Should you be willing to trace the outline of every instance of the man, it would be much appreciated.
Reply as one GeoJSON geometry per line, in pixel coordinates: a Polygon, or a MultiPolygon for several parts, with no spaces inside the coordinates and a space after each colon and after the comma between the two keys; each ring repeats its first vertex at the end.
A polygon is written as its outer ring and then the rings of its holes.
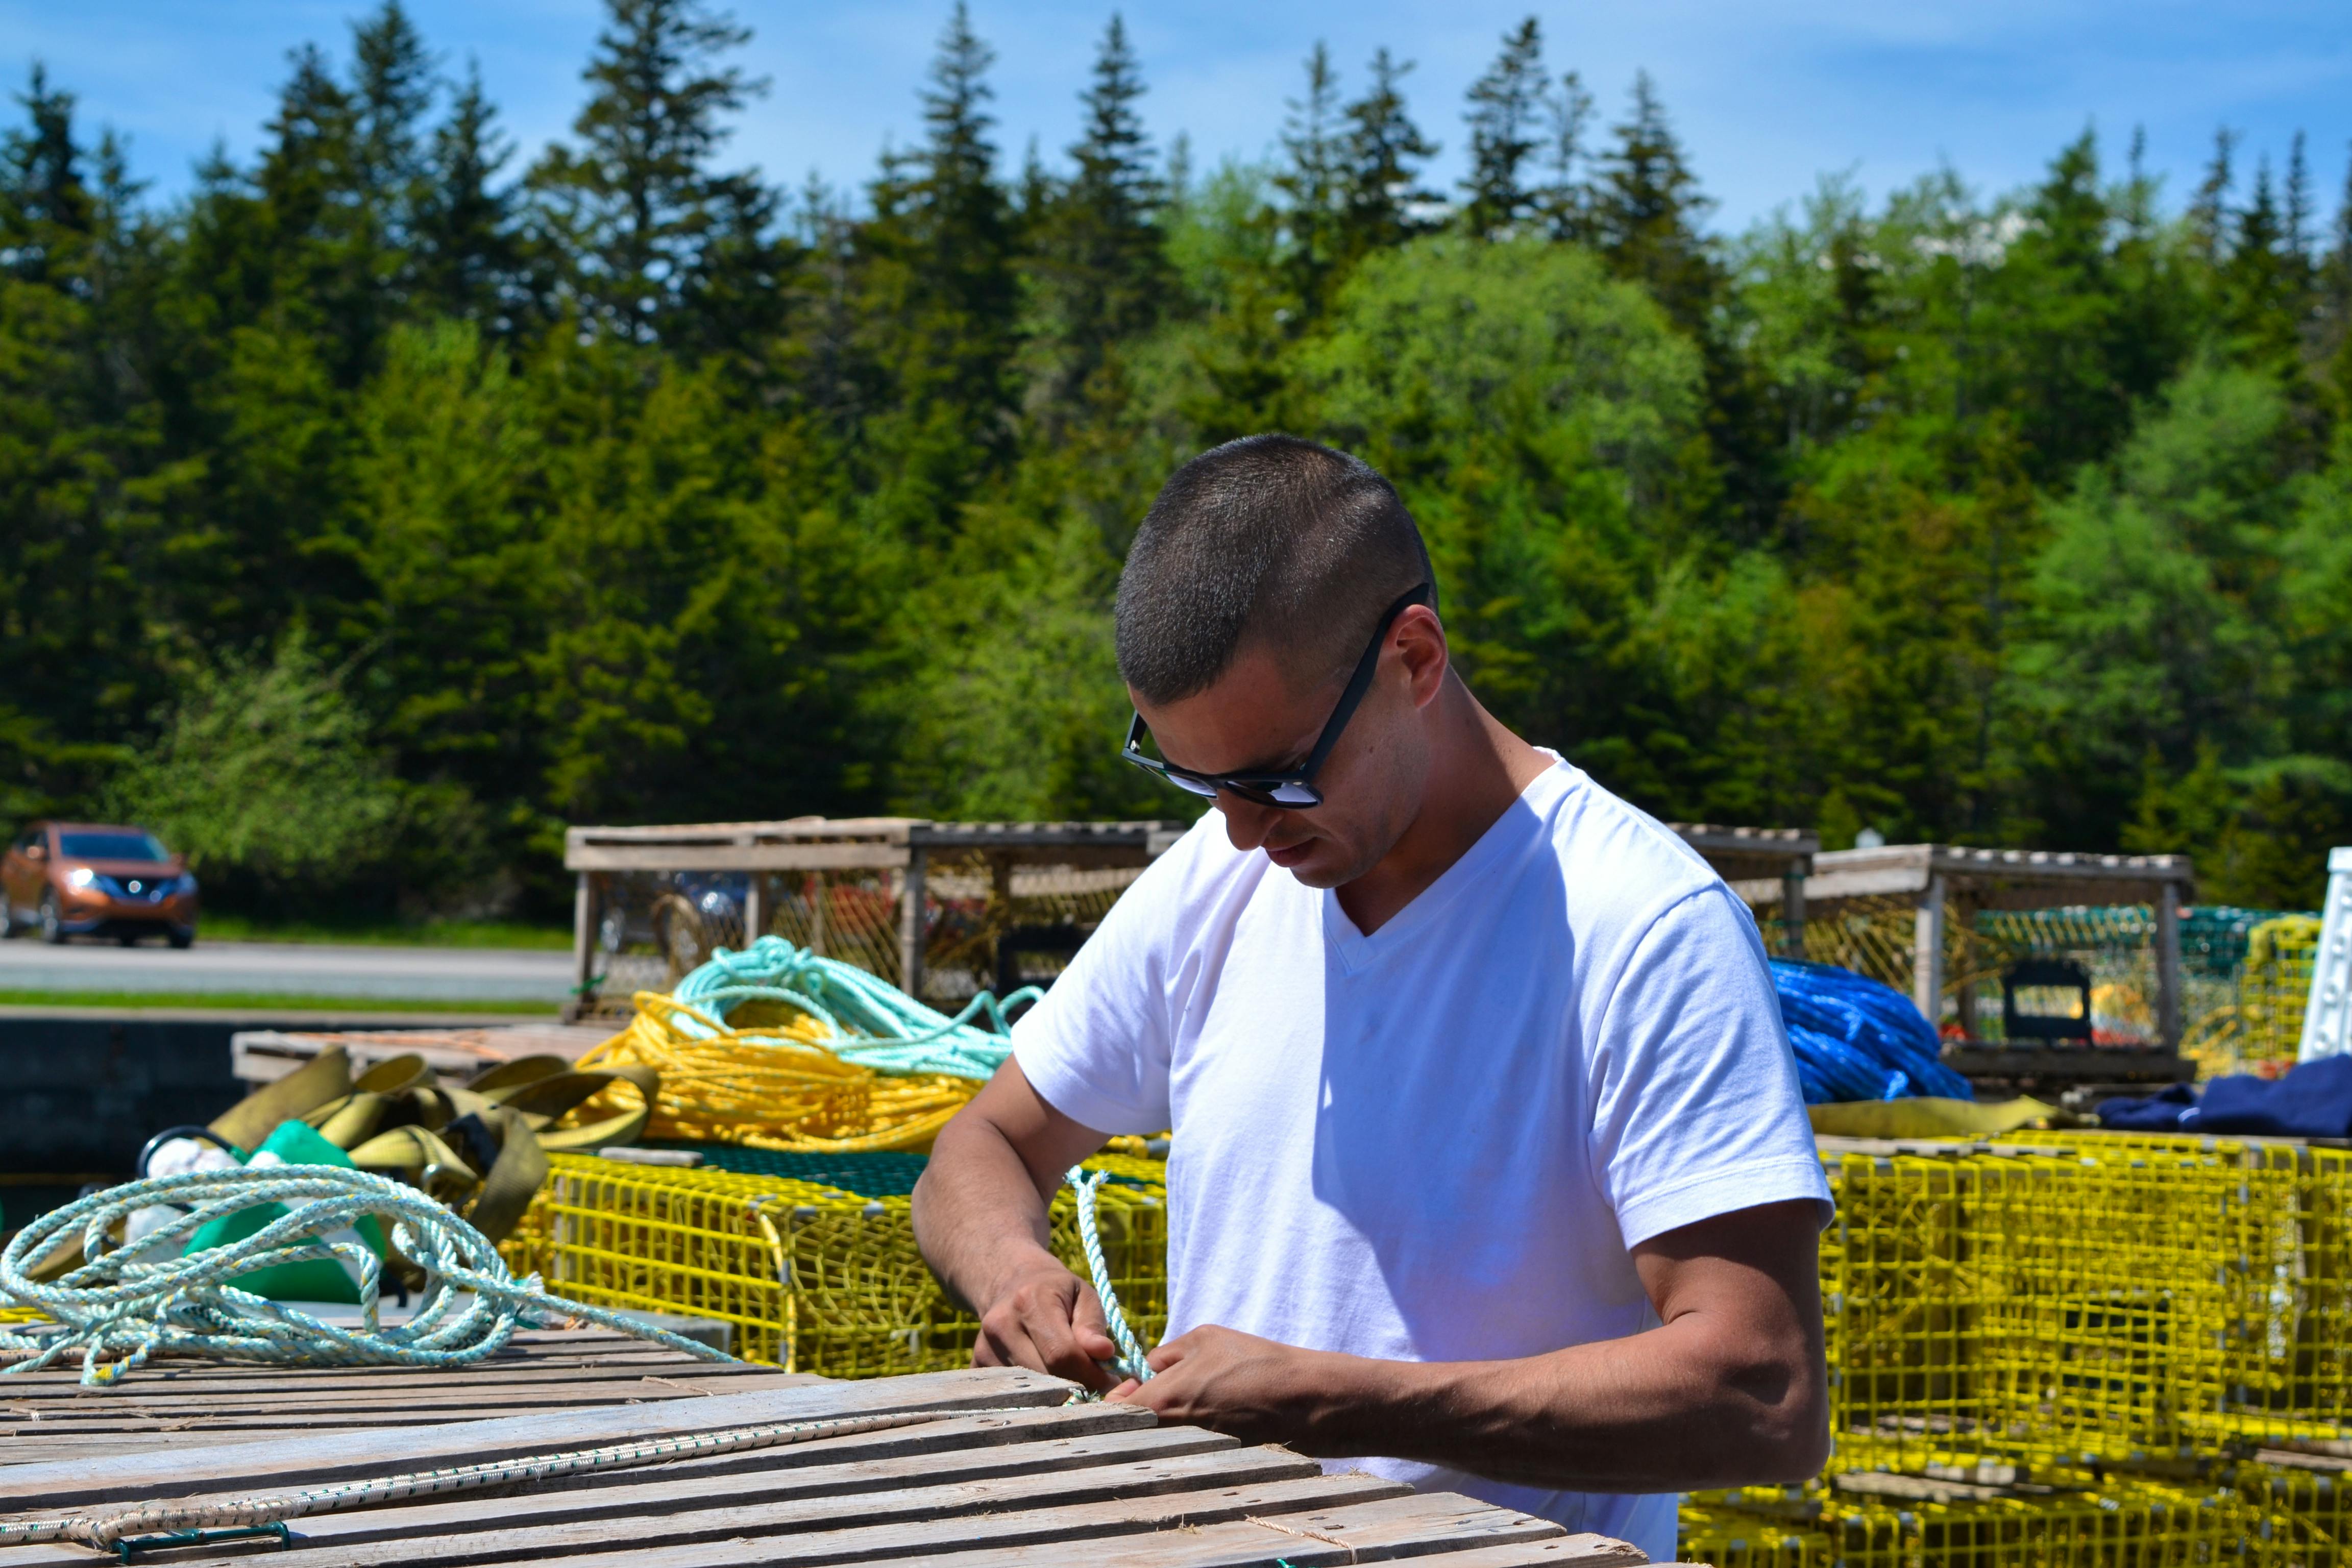
{"type": "Polygon", "coordinates": [[[1171,478],[1139,531],[1118,590],[1117,655],[1137,711],[1126,753],[1217,807],[1135,883],[1045,999],[1015,1026],[1013,1058],[939,1137],[913,1215],[925,1257],[984,1323],[974,1360],[1056,1373],[1182,1420],[1629,1539],[1659,1562],[1673,1559],[1676,1490],[1810,1478],[1828,1452],[1816,1244],[1829,1208],[1761,945],[1746,909],[1675,836],[1489,716],[1451,667],[1425,547],[1394,489],[1356,458],[1288,437],[1252,437],[1197,457],[1171,478]],[[1169,1170],[1171,1331],[1139,1384],[1113,1379],[1100,1303],[1047,1249],[1046,1202],[1066,1169],[1116,1133],[1174,1130],[1169,1170]]]}

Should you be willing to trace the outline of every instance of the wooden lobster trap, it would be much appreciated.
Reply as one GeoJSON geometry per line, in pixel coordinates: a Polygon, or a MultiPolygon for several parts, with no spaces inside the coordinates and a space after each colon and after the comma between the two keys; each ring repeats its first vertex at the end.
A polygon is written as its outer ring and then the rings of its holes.
{"type": "Polygon", "coordinates": [[[843,819],[804,817],[778,822],[629,827],[574,827],[567,833],[566,868],[575,873],[575,995],[570,1016],[625,1015],[637,990],[667,991],[719,947],[740,950],[768,933],[858,966],[930,1003],[958,1005],[983,987],[1001,992],[1055,974],[1128,885],[1186,830],[1182,822],[954,823],[893,817],[843,819]]]}

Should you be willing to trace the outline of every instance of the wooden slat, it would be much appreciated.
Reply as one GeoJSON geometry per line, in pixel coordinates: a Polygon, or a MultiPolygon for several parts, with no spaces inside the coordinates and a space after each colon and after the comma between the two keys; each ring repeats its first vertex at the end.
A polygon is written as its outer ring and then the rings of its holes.
{"type": "Polygon", "coordinates": [[[663,1362],[590,1363],[578,1366],[455,1369],[439,1373],[386,1368],[373,1375],[274,1375],[269,1369],[215,1368],[215,1374],[170,1382],[142,1371],[110,1390],[81,1388],[77,1372],[53,1383],[10,1377],[0,1380],[0,1412],[86,1406],[117,1409],[180,1407],[200,1401],[208,1408],[264,1407],[321,1398],[383,1401],[432,1391],[469,1401],[570,1390],[592,1399],[627,1397],[668,1387],[677,1396],[813,1384],[825,1380],[807,1373],[784,1373],[769,1365],[707,1363],[681,1356],[663,1362]]]}
{"type": "MultiPolygon", "coordinates": [[[[663,1553],[700,1545],[740,1550],[751,1536],[763,1562],[802,1562],[801,1542],[848,1536],[860,1542],[922,1538],[933,1548],[1019,1520],[1028,1532],[1061,1531],[1058,1521],[1098,1507],[1160,1512],[1240,1506],[1234,1500],[1279,1485],[1327,1481],[1314,1462],[1282,1449],[1227,1447],[1216,1450],[880,1491],[711,1505],[708,1498],[677,1500],[660,1485],[628,1487],[636,1512],[544,1524],[531,1521],[528,1511],[506,1510],[510,1522],[476,1531],[410,1524],[411,1508],[379,1510],[370,1540],[318,1538],[298,1521],[295,1549],[271,1554],[274,1568],[360,1568],[436,1564],[444,1568],[636,1550],[663,1553]]],[[[814,1561],[843,1561],[837,1545],[819,1548],[814,1561]]]]}
{"type": "MultiPolygon", "coordinates": [[[[1148,1478],[1124,1495],[1086,1502],[1057,1501],[1051,1492],[1027,1506],[1007,1506],[1013,1500],[998,1495],[986,1511],[971,1510],[911,1521],[871,1522],[790,1533],[735,1533],[707,1540],[593,1548],[585,1542],[569,1556],[551,1553],[532,1559],[583,1568],[762,1568],[766,1565],[813,1565],[911,1558],[929,1559],[992,1548],[1084,1541],[1086,1560],[1091,1563],[1112,1538],[1261,1515],[1278,1516],[1396,1496],[1406,1489],[1370,1476],[1328,1477],[1318,1473],[1288,1479],[1181,1490],[1147,1491],[1148,1478]]],[[[423,1567],[482,1559],[445,1557],[448,1541],[426,1540],[404,1542],[407,1556],[383,1560],[423,1567]]],[[[326,1568],[352,1561],[349,1555],[324,1553],[299,1568],[326,1568]]],[[[1058,1477],[1064,1497],[1075,1489],[1072,1477],[1058,1477]]],[[[1294,1458],[1279,1450],[1238,1450],[1239,1454],[1270,1453],[1294,1458]]]]}
{"type": "MultiPolygon", "coordinates": [[[[1505,1544],[1471,1545],[1458,1551],[1443,1551],[1432,1555],[1432,1568],[1641,1568],[1650,1561],[1632,1543],[1595,1533],[1586,1532],[1514,1542],[1505,1544]]],[[[1679,1568],[1683,1565],[1659,1565],[1663,1568],[1679,1568]]]]}
{"type": "MultiPolygon", "coordinates": [[[[679,1381],[640,1379],[587,1384],[572,1390],[552,1386],[422,1389],[362,1396],[326,1391],[277,1400],[246,1398],[215,1405],[176,1401],[107,1406],[98,1401],[52,1402],[37,1406],[0,1405],[0,1420],[23,1422],[41,1431],[157,1430],[162,1423],[222,1431],[263,1427],[411,1426],[499,1417],[535,1410],[594,1408],[635,1403],[721,1396],[719,1390],[694,1388],[679,1381]]],[[[743,1379],[726,1394],[777,1391],[807,1386],[819,1380],[781,1373],[771,1379],[743,1379]]]]}
{"type": "Polygon", "coordinates": [[[640,1543],[658,1545],[734,1534],[853,1527],[1138,1494],[1139,1474],[1150,1467],[1168,1489],[1246,1483],[1303,1474],[1303,1460],[1272,1450],[1244,1451],[1232,1440],[1192,1427],[1144,1427],[1059,1440],[1008,1444],[802,1469],[627,1483],[625,1475],[575,1490],[373,1510],[301,1522],[292,1568],[305,1568],[305,1552],[354,1566],[406,1561],[422,1552],[444,1562],[495,1562],[559,1551],[640,1543]]]}
{"type": "MultiPolygon", "coordinates": [[[[677,1538],[663,1518],[797,1500],[831,1524],[891,1516],[899,1492],[1024,1476],[1036,1477],[1239,1448],[1235,1441],[1192,1427],[1156,1427],[1148,1410],[1098,1403],[1003,1417],[977,1417],[622,1472],[590,1473],[543,1486],[295,1521],[297,1556],[362,1563],[413,1557],[423,1541],[463,1537],[480,1542],[468,1561],[496,1561],[520,1548],[496,1544],[500,1532],[538,1531],[559,1526],[596,1526],[587,1539],[599,1545],[626,1542],[647,1532],[677,1538]]],[[[57,1544],[0,1553],[4,1568],[90,1568],[86,1550],[57,1544]]]]}
{"type": "MultiPolygon", "coordinates": [[[[1099,1404],[1047,1407],[1013,1415],[951,1417],[934,1424],[824,1439],[807,1444],[671,1461],[639,1473],[689,1477],[783,1468],[835,1462],[845,1457],[872,1458],[1026,1440],[1025,1427],[1040,1426],[1040,1436],[1075,1436],[1152,1425],[1150,1413],[1133,1405],[1099,1404]]],[[[22,1437],[8,1449],[24,1463],[77,1460],[184,1447],[204,1440],[201,1434],[95,1435],[57,1438],[22,1437]]],[[[312,1432],[311,1437],[342,1435],[336,1432],[312,1432]]],[[[558,1480],[548,1487],[557,1489],[573,1483],[558,1480]]]]}
{"type": "MultiPolygon", "coordinates": [[[[682,1369],[699,1378],[776,1374],[780,1368],[758,1363],[707,1361],[652,1346],[643,1354],[599,1353],[499,1357],[441,1368],[396,1365],[281,1366],[216,1360],[163,1359],[150,1362],[138,1374],[105,1393],[110,1400],[167,1395],[194,1387],[212,1392],[252,1392],[289,1388],[376,1385],[404,1380],[439,1384],[481,1380],[498,1382],[635,1376],[646,1372],[682,1369]]],[[[47,1389],[69,1394],[80,1394],[79,1359],[71,1364],[5,1375],[0,1384],[12,1396],[47,1389]]]]}
{"type": "Polygon", "coordinates": [[[1643,1562],[1641,1552],[1623,1543],[1591,1535],[1570,1536],[1555,1522],[1496,1508],[1455,1494],[1433,1492],[1276,1513],[1259,1509],[1255,1518],[1216,1522],[1187,1521],[1180,1527],[1087,1541],[1081,1559],[1066,1544],[1022,1544],[977,1550],[950,1558],[956,1568],[1034,1568],[1081,1560],[1090,1568],[1236,1568],[1282,1561],[1299,1568],[1412,1558],[1436,1568],[1504,1568],[1507,1565],[1552,1563],[1563,1568],[1610,1568],[1643,1562]]]}
{"type": "Polygon", "coordinates": [[[344,1436],[326,1440],[309,1437],[205,1447],[165,1458],[147,1455],[89,1462],[0,1466],[0,1510],[85,1506],[191,1492],[303,1485],[544,1452],[596,1447],[642,1437],[757,1424],[917,1409],[1028,1405],[1060,1403],[1073,1385],[1043,1374],[1003,1369],[974,1369],[863,1383],[835,1383],[769,1393],[734,1394],[344,1436]]]}

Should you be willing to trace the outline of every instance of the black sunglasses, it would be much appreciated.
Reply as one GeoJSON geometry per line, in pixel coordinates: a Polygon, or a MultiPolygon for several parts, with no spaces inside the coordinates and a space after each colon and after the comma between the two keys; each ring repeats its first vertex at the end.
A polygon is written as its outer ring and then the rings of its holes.
{"type": "Polygon", "coordinates": [[[1226,791],[1260,805],[1301,810],[1322,805],[1324,798],[1313,781],[1370,686],[1386,635],[1398,616],[1412,605],[1433,603],[1432,584],[1424,581],[1396,600],[1385,612],[1312,751],[1298,769],[1278,773],[1210,774],[1192,770],[1144,754],[1139,747],[1150,732],[1139,710],[1134,714],[1121,754],[1127,761],[1158,773],[1180,788],[1208,799],[1226,791]]]}

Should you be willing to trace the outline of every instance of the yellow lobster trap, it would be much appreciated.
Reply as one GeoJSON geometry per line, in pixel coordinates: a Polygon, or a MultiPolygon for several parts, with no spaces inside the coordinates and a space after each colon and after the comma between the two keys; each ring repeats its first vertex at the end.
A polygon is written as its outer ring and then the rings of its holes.
{"type": "Polygon", "coordinates": [[[1984,1460],[2032,1469],[2167,1460],[2272,1442],[2352,1436],[2352,1152],[2238,1140],[2029,1133],[2011,1145],[1956,1145],[1893,1154],[1832,1150],[1823,1156],[1839,1209],[1822,1245],[1822,1289],[1840,1464],[1917,1473],[1961,1473],[1984,1460]]]}
{"type": "Polygon", "coordinates": [[[1951,1488],[1940,1501],[1872,1496],[1838,1482],[1801,1489],[1759,1489],[1693,1494],[1681,1508],[1678,1557],[1720,1568],[2210,1568],[2259,1560],[2257,1518],[2239,1495],[2227,1489],[2126,1480],[2086,1489],[2054,1489],[2013,1496],[1990,1488],[1951,1488]]]}
{"type": "MultiPolygon", "coordinates": [[[[501,1251],[517,1273],[537,1271],[555,1295],[600,1306],[688,1314],[730,1323],[735,1354],[790,1370],[847,1379],[889,1375],[967,1365],[979,1324],[940,1288],[917,1251],[906,1195],[866,1196],[821,1183],[712,1170],[653,1167],[584,1156],[555,1155],[549,1181],[501,1251]]],[[[1166,1210],[1160,1162],[1107,1154],[1087,1164],[1112,1174],[1098,1193],[1097,1225],[1118,1298],[1139,1335],[1155,1342],[1166,1323],[1166,1210]]],[[[1054,1202],[1052,1239],[1055,1253],[1083,1273],[1074,1201],[1066,1189],[1054,1202]]]]}

